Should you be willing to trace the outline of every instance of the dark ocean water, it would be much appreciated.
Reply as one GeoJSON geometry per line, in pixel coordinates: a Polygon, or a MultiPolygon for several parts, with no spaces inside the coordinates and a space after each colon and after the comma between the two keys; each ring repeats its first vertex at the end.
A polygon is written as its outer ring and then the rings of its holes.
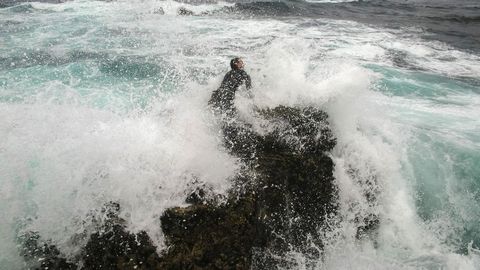
{"type": "MultiPolygon", "coordinates": [[[[450,44],[459,48],[480,52],[480,1],[474,0],[458,0],[452,1],[442,0],[365,0],[346,2],[301,1],[303,0],[289,1],[264,1],[245,3],[239,3],[233,10],[249,15],[262,16],[294,16],[328,18],[351,20],[393,28],[410,27],[417,27],[426,31],[425,39],[436,39],[450,44]]],[[[59,3],[66,2],[66,0],[42,0],[38,1],[20,0],[1,0],[0,7],[12,6],[20,3],[31,2],[59,3]]]]}
{"type": "Polygon", "coordinates": [[[426,31],[425,38],[436,39],[450,44],[456,47],[480,52],[480,1],[470,0],[448,1],[422,0],[417,1],[411,0],[367,0],[349,2],[329,3],[297,1],[263,2],[239,4],[238,8],[244,12],[258,15],[281,16],[298,16],[327,18],[351,20],[392,28],[417,27],[426,31]]]}

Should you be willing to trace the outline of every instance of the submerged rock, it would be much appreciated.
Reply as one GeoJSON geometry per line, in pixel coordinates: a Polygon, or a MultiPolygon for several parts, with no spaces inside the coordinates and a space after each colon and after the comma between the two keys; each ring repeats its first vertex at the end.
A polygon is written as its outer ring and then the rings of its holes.
{"type": "Polygon", "coordinates": [[[137,234],[130,233],[121,224],[113,224],[104,231],[92,234],[84,250],[83,263],[84,269],[158,269],[159,258],[156,252],[156,248],[153,244],[147,233],[143,231],[137,234]]]}
{"type": "Polygon", "coordinates": [[[64,270],[77,269],[74,263],[68,262],[66,258],[63,257],[57,247],[54,245],[45,241],[42,241],[39,234],[35,232],[29,232],[19,237],[19,241],[22,245],[22,248],[20,252],[29,266],[29,269],[66,269],[64,270]]]}
{"type": "Polygon", "coordinates": [[[161,7],[157,7],[159,8],[155,8],[153,11],[154,14],[164,15],[165,13],[164,9],[161,7]]]}
{"type": "Polygon", "coordinates": [[[177,12],[178,15],[183,16],[190,16],[194,15],[194,12],[185,8],[186,7],[180,7],[177,12]]]}
{"type": "Polygon", "coordinates": [[[92,234],[87,244],[84,249],[83,264],[83,269],[154,269],[158,268],[159,258],[157,254],[156,248],[145,231],[135,234],[128,232],[124,225],[124,221],[118,217],[118,212],[120,211],[120,207],[118,203],[109,203],[104,208],[104,214],[106,218],[105,222],[97,232],[92,234]]]}

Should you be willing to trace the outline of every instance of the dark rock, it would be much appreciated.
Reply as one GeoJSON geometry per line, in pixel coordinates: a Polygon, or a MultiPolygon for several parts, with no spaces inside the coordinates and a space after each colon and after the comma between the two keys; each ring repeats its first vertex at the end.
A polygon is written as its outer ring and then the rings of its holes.
{"type": "Polygon", "coordinates": [[[210,205],[212,206],[218,204],[223,198],[222,196],[215,194],[212,188],[206,185],[201,185],[193,188],[193,189],[188,195],[185,200],[185,202],[190,204],[197,205],[210,205]]]}
{"type": "Polygon", "coordinates": [[[101,212],[103,217],[102,224],[97,228],[97,232],[91,234],[85,247],[80,255],[79,261],[75,263],[68,262],[55,246],[47,242],[40,242],[40,236],[36,233],[30,232],[20,238],[23,248],[21,252],[28,264],[30,269],[56,269],[60,270],[81,269],[160,269],[159,266],[160,260],[155,248],[146,232],[142,232],[135,234],[127,231],[124,225],[124,221],[118,215],[121,206],[115,202],[109,202],[103,207],[101,212]],[[79,265],[83,265],[80,269],[79,265]]]}
{"type": "Polygon", "coordinates": [[[163,8],[161,7],[157,7],[159,8],[155,8],[153,12],[155,14],[164,15],[165,13],[163,8]]]}
{"type": "Polygon", "coordinates": [[[354,168],[350,166],[350,167],[347,171],[351,178],[360,184],[359,185],[363,187],[363,195],[366,200],[367,206],[372,210],[370,213],[362,215],[359,214],[355,217],[354,222],[357,227],[356,239],[362,239],[366,237],[372,237],[374,240],[380,224],[380,219],[378,215],[375,211],[378,207],[378,197],[380,193],[379,186],[377,182],[376,174],[372,171],[365,175],[361,174],[359,169],[354,168]]]}
{"type": "Polygon", "coordinates": [[[259,215],[270,233],[270,237],[267,246],[271,245],[269,249],[279,253],[291,248],[315,259],[319,259],[320,255],[317,251],[309,248],[312,244],[319,249],[323,248],[320,231],[326,229],[324,223],[326,219],[335,215],[337,207],[337,193],[333,175],[334,163],[326,153],[335,147],[336,141],[331,132],[327,120],[327,114],[314,108],[299,109],[280,106],[260,113],[267,119],[277,123],[276,127],[264,137],[257,149],[257,156],[256,167],[261,176],[257,180],[257,201],[259,215]]]}
{"type": "Polygon", "coordinates": [[[261,147],[264,151],[277,152],[280,150],[288,149],[294,153],[301,154],[313,154],[317,153],[321,154],[328,151],[332,150],[336,144],[336,140],[331,132],[328,121],[328,115],[323,111],[310,107],[303,109],[281,106],[271,109],[263,110],[259,112],[263,117],[271,122],[276,123],[275,129],[264,137],[261,147]]]}
{"type": "Polygon", "coordinates": [[[255,198],[251,196],[245,196],[237,200],[232,200],[222,205],[215,207],[203,205],[193,205],[186,208],[174,208],[167,210],[161,218],[162,226],[169,248],[162,256],[161,269],[249,269],[252,249],[256,243],[262,241],[255,213],[255,198]]]}
{"type": "Polygon", "coordinates": [[[254,133],[251,126],[247,123],[237,122],[225,122],[222,127],[224,142],[225,147],[230,151],[230,153],[240,158],[245,162],[249,164],[255,161],[258,151],[261,146],[262,137],[258,134],[254,133]]]}
{"type": "Polygon", "coordinates": [[[146,232],[142,232],[135,234],[126,231],[125,227],[118,224],[111,225],[104,231],[95,233],[91,235],[90,239],[85,248],[84,263],[84,269],[153,269],[157,268],[159,262],[159,258],[156,252],[156,248],[152,243],[146,232]]]}
{"type": "MultiPolygon", "coordinates": [[[[93,221],[98,227],[95,233],[91,234],[78,263],[85,269],[251,269],[252,265],[260,269],[295,268],[295,263],[285,259],[284,253],[294,250],[306,255],[307,259],[316,262],[322,258],[323,234],[328,228],[326,221],[337,214],[337,193],[333,176],[333,162],[327,154],[337,143],[328,126],[327,115],[319,110],[312,108],[301,109],[284,107],[259,111],[260,116],[268,120],[269,132],[262,135],[255,133],[248,124],[235,121],[224,123],[225,146],[233,154],[244,160],[246,164],[243,171],[233,180],[232,188],[225,197],[214,194],[213,189],[195,179],[186,199],[190,206],[167,209],[160,218],[168,248],[159,255],[145,231],[135,234],[127,231],[123,220],[119,217],[120,205],[112,201],[103,207],[100,220],[93,221]]],[[[25,252],[25,258],[47,257],[49,269],[72,269],[73,265],[65,260],[53,245],[46,245],[42,254],[36,251],[38,239],[31,236],[24,246],[33,251],[25,252]]],[[[365,230],[376,226],[373,220],[365,220],[365,230]]]]}
{"type": "Polygon", "coordinates": [[[282,260],[281,255],[292,249],[301,252],[314,261],[322,258],[320,250],[323,246],[321,229],[326,229],[325,220],[336,215],[337,193],[333,176],[333,162],[325,152],[332,149],[336,142],[328,126],[327,114],[313,108],[300,109],[284,107],[279,107],[272,109],[264,110],[259,113],[274,126],[268,134],[262,136],[253,132],[249,125],[238,121],[224,123],[223,129],[226,147],[233,154],[250,163],[249,169],[254,168],[256,179],[240,178],[235,181],[242,184],[231,190],[227,203],[219,205],[202,205],[196,204],[186,208],[175,208],[167,210],[161,219],[162,227],[170,247],[162,256],[163,266],[167,269],[250,269],[255,251],[263,255],[255,258],[255,264],[263,268],[271,268],[288,263],[282,260]]]}
{"type": "Polygon", "coordinates": [[[85,269],[154,269],[158,266],[159,258],[156,252],[156,248],[151,241],[147,233],[143,231],[137,234],[129,233],[123,224],[125,222],[117,216],[120,209],[119,203],[111,202],[106,205],[103,209],[104,215],[106,219],[103,225],[97,232],[92,234],[84,250],[83,263],[85,269]]]}
{"type": "Polygon", "coordinates": [[[183,16],[190,16],[194,15],[194,12],[183,7],[180,7],[177,12],[178,15],[183,16]]]}
{"type": "Polygon", "coordinates": [[[41,241],[39,233],[34,232],[29,232],[18,238],[22,244],[22,249],[20,253],[25,259],[30,269],[66,269],[64,270],[76,269],[75,265],[69,262],[62,256],[60,252],[53,244],[46,242],[41,241]]]}
{"type": "MultiPolygon", "coordinates": [[[[373,235],[371,234],[376,234],[380,225],[380,221],[378,216],[374,214],[370,214],[368,215],[362,219],[358,218],[356,219],[356,223],[359,224],[357,228],[357,233],[356,235],[357,239],[361,239],[373,235]]],[[[374,241],[375,239],[377,237],[374,237],[374,241]]]]}

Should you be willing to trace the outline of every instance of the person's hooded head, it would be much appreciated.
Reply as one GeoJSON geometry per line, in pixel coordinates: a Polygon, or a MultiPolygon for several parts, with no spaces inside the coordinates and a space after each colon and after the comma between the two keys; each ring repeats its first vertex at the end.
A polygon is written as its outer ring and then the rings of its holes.
{"type": "Polygon", "coordinates": [[[235,58],[233,58],[230,62],[230,66],[232,70],[236,70],[243,69],[244,65],[243,60],[241,58],[237,57],[235,58]]]}

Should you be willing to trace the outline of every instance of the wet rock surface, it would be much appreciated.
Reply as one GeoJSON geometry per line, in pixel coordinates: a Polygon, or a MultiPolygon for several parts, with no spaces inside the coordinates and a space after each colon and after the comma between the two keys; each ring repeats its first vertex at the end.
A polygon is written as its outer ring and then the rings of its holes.
{"type": "Polygon", "coordinates": [[[261,233],[255,213],[255,200],[253,196],[245,196],[237,200],[231,200],[223,205],[214,207],[202,204],[190,206],[186,208],[174,208],[167,210],[161,218],[163,230],[170,248],[163,254],[161,265],[163,269],[248,269],[251,263],[250,258],[251,249],[261,241],[261,233]]]}
{"type": "MultiPolygon", "coordinates": [[[[244,160],[248,173],[238,175],[226,197],[220,197],[204,186],[197,186],[187,198],[188,207],[178,207],[167,209],[161,217],[161,225],[168,248],[158,254],[154,245],[145,232],[135,234],[127,231],[118,215],[120,205],[112,203],[105,208],[107,218],[96,233],[91,234],[77,263],[73,264],[65,260],[53,245],[47,247],[48,269],[82,269],[250,269],[252,265],[260,269],[273,269],[277,266],[285,266],[287,262],[282,261],[282,255],[289,251],[296,251],[306,255],[307,259],[320,260],[322,256],[322,232],[329,229],[325,221],[336,216],[337,193],[333,175],[333,163],[328,154],[336,142],[329,128],[326,113],[313,108],[302,109],[286,107],[261,110],[258,114],[269,124],[268,131],[261,133],[254,132],[248,124],[235,122],[224,125],[225,146],[230,152],[244,160]]],[[[35,257],[39,238],[38,235],[26,242],[24,257],[35,257]]],[[[35,269],[47,269],[45,264],[35,269]]]]}
{"type": "Polygon", "coordinates": [[[105,231],[92,234],[85,248],[85,254],[83,257],[83,269],[157,269],[159,264],[159,257],[156,252],[156,248],[152,243],[146,232],[142,232],[135,234],[126,231],[124,226],[117,224],[113,224],[105,231]]]}
{"type": "Polygon", "coordinates": [[[154,269],[158,268],[159,258],[155,247],[145,231],[135,234],[127,231],[124,225],[124,221],[118,215],[121,206],[117,203],[112,202],[105,205],[103,209],[103,213],[106,218],[98,231],[90,235],[90,238],[84,249],[83,257],[82,261],[84,269],[154,269]]]}
{"type": "Polygon", "coordinates": [[[177,10],[177,14],[181,16],[190,16],[194,15],[194,12],[183,7],[181,7],[177,10]]]}
{"type": "Polygon", "coordinates": [[[19,237],[19,241],[22,246],[20,253],[24,258],[30,269],[66,269],[64,270],[76,269],[76,266],[72,263],[68,262],[61,254],[57,247],[50,243],[41,241],[38,233],[33,232],[29,232],[19,237]]]}
{"type": "Polygon", "coordinates": [[[328,126],[327,114],[314,108],[299,109],[282,107],[259,111],[260,116],[270,123],[269,131],[261,135],[252,131],[250,125],[239,122],[229,122],[223,126],[226,148],[233,154],[243,159],[256,173],[254,179],[236,179],[241,188],[233,189],[226,203],[218,205],[203,204],[195,195],[197,204],[184,208],[175,208],[167,210],[162,217],[162,227],[171,247],[163,256],[169,264],[167,268],[187,269],[191,267],[201,269],[249,269],[254,258],[256,267],[271,268],[285,263],[279,258],[284,253],[291,250],[301,252],[313,260],[320,260],[323,245],[320,231],[328,229],[324,223],[326,218],[335,216],[337,191],[334,184],[333,171],[333,162],[327,154],[334,146],[336,142],[328,126]],[[273,256],[254,256],[254,252],[273,256]]]}

